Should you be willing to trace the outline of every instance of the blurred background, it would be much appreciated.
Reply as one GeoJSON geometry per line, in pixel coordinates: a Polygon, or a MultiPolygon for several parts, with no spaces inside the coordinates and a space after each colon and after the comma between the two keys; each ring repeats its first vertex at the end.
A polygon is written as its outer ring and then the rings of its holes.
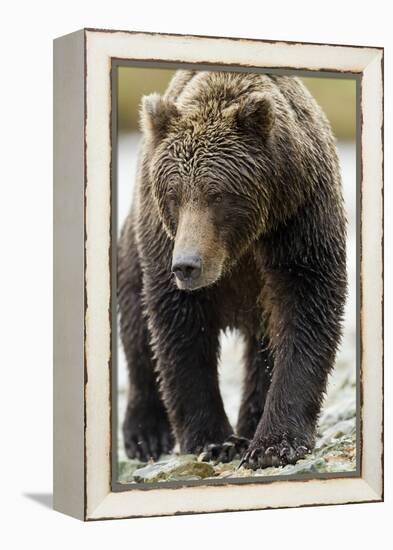
{"type": "MultiPolygon", "coordinates": [[[[356,451],[355,417],[356,411],[356,142],[356,81],[348,78],[301,78],[327,115],[337,140],[348,225],[348,238],[347,242],[349,291],[346,307],[344,335],[336,363],[336,368],[330,379],[320,424],[323,428],[319,443],[322,447],[340,441],[342,434],[353,442],[353,449],[348,455],[340,456],[340,469],[353,470],[356,451]]],[[[118,206],[118,228],[119,232],[130,207],[135,179],[137,155],[140,142],[139,121],[139,108],[142,96],[154,92],[164,92],[175,71],[155,68],[118,67],[118,206]]],[[[222,351],[219,369],[222,394],[229,419],[235,426],[240,400],[242,373],[242,342],[238,334],[230,334],[222,336],[222,351]]],[[[120,429],[125,410],[127,393],[127,369],[119,338],[118,347],[118,403],[119,433],[118,456],[120,464],[126,461],[120,429]]]]}
{"type": "MultiPolygon", "coordinates": [[[[336,137],[341,140],[354,141],[356,130],[356,81],[347,79],[317,78],[301,78],[321,106],[329,119],[336,137]]],[[[154,91],[163,93],[175,71],[162,69],[119,67],[118,72],[118,119],[120,132],[134,132],[139,130],[139,108],[141,97],[154,91]]]]}

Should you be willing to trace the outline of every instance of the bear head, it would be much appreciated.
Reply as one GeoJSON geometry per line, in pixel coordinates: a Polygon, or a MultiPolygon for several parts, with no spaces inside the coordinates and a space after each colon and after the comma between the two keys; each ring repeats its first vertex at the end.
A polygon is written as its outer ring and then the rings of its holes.
{"type": "Polygon", "coordinates": [[[269,184],[274,171],[269,144],[275,123],[274,105],[268,94],[254,91],[239,99],[228,101],[211,98],[186,106],[181,106],[155,93],[143,99],[141,118],[142,128],[152,156],[148,160],[150,168],[150,185],[162,224],[170,238],[174,241],[172,267],[176,283],[180,289],[193,290],[214,284],[226,271],[231,269],[250,246],[267,228],[273,197],[269,184]]]}

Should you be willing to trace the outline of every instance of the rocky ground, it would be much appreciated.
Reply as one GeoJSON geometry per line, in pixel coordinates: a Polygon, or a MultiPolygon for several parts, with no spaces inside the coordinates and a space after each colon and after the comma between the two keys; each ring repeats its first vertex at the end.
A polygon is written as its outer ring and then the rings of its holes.
{"type": "MultiPolygon", "coordinates": [[[[227,464],[210,462],[203,462],[196,455],[181,455],[175,454],[162,456],[159,462],[143,464],[135,460],[127,460],[121,444],[119,451],[119,481],[123,483],[145,483],[169,481],[182,481],[218,478],[230,478],[304,474],[318,472],[348,472],[356,469],[356,398],[355,369],[348,363],[338,364],[336,371],[331,377],[324,408],[319,423],[317,441],[314,452],[296,464],[283,467],[260,469],[255,471],[245,468],[236,469],[240,463],[238,459],[227,464]]],[[[238,405],[238,392],[235,387],[239,387],[236,372],[229,372],[220,382],[227,412],[231,422],[235,423],[238,405]]],[[[231,357],[233,363],[240,348],[233,339],[224,344],[224,356],[231,357]]],[[[125,394],[120,394],[121,414],[125,406],[125,394]]]]}

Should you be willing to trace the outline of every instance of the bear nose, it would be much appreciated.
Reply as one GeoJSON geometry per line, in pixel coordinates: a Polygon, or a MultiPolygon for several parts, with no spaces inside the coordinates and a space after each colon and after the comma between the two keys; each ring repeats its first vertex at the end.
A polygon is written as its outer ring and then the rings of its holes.
{"type": "Polygon", "coordinates": [[[201,273],[201,264],[202,266],[201,258],[195,255],[190,256],[184,256],[180,258],[175,259],[172,266],[172,271],[180,281],[185,281],[198,278],[201,273]]]}

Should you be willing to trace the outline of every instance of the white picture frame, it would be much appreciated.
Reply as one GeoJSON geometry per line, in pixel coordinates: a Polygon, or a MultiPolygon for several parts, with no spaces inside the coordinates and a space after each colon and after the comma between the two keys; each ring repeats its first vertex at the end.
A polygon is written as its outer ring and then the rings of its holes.
{"type": "Polygon", "coordinates": [[[383,499],[383,114],[383,48],[280,42],[213,37],[189,36],[85,29],[54,40],[54,279],[54,509],[83,520],[149,516],[379,501],[383,499]],[[354,75],[359,79],[360,93],[359,163],[360,179],[359,225],[360,231],[360,406],[360,435],[361,453],[360,470],[356,476],[300,480],[284,479],[238,484],[205,485],[140,489],[130,487],[114,492],[112,482],[111,387],[112,354],[111,329],[113,299],[111,224],[112,96],[112,66],[122,60],[151,63],[247,68],[295,74],[299,72],[354,75]]]}

